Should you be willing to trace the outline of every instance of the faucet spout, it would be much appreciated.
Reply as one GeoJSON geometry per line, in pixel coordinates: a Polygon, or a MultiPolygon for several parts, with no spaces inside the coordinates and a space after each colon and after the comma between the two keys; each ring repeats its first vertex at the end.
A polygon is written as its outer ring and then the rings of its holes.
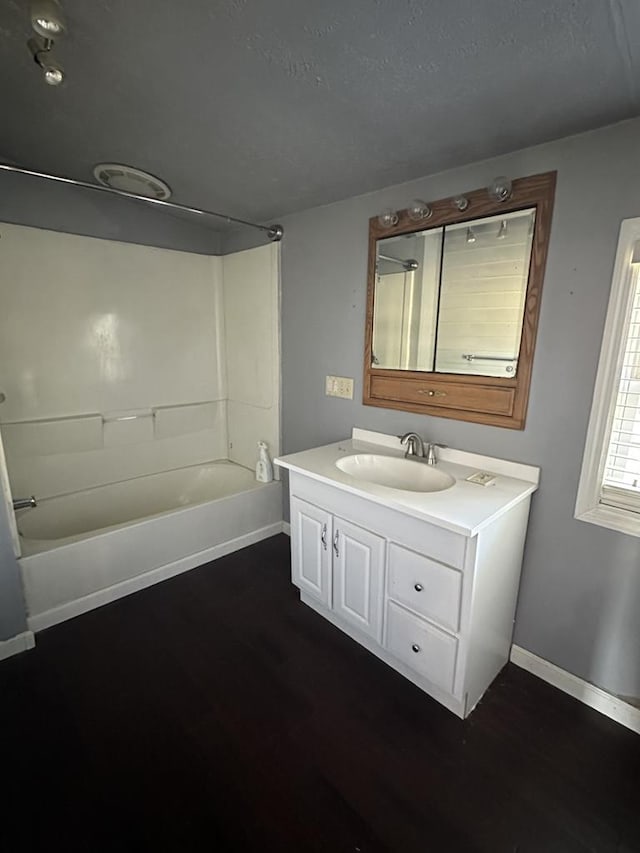
{"type": "Polygon", "coordinates": [[[15,510],[32,507],[37,507],[37,501],[35,496],[31,496],[28,498],[21,498],[13,499],[13,509],[15,510]]]}
{"type": "Polygon", "coordinates": [[[416,432],[408,432],[401,436],[398,436],[402,445],[406,444],[405,458],[412,456],[423,458],[425,454],[423,439],[416,432]]]}

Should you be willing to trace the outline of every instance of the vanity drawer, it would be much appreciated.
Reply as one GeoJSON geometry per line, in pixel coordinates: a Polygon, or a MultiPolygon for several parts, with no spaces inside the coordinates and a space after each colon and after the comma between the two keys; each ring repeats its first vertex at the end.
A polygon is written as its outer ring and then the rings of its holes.
{"type": "Polygon", "coordinates": [[[435,407],[462,409],[466,411],[510,416],[513,412],[515,387],[502,387],[461,382],[432,381],[419,379],[405,379],[371,376],[370,397],[435,407]]]}
{"type": "Polygon", "coordinates": [[[389,600],[387,607],[386,648],[392,655],[433,684],[448,692],[452,692],[457,648],[457,640],[395,604],[389,600]]]}
{"type": "Polygon", "coordinates": [[[438,623],[447,629],[455,632],[459,630],[462,577],[460,572],[391,542],[389,549],[388,576],[388,596],[396,601],[438,623]]]}

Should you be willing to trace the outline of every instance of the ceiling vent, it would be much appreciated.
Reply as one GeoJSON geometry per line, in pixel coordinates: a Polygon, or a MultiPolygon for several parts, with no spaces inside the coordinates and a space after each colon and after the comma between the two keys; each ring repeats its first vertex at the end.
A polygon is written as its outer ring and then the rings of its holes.
{"type": "Polygon", "coordinates": [[[93,172],[96,179],[104,186],[116,190],[166,201],[171,195],[171,189],[167,184],[158,178],[144,171],[126,165],[111,163],[100,163],[94,167],[93,172]]]}

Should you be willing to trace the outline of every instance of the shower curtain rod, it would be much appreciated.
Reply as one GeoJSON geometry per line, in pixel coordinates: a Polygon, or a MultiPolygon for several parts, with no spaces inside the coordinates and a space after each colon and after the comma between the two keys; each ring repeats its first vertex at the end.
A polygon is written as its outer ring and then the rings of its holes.
{"type": "Polygon", "coordinates": [[[164,208],[176,210],[201,216],[211,216],[223,219],[227,222],[241,224],[265,232],[270,241],[277,242],[283,238],[284,230],[281,225],[275,224],[267,226],[219,213],[137,194],[88,182],[40,172],[3,163],[0,163],[0,170],[26,175],[56,182],[85,188],[144,202],[164,208]]]}
{"type": "Polygon", "coordinates": [[[414,259],[401,259],[380,253],[377,256],[379,260],[391,262],[401,265],[407,271],[414,271],[418,269],[419,263],[414,259]]]}

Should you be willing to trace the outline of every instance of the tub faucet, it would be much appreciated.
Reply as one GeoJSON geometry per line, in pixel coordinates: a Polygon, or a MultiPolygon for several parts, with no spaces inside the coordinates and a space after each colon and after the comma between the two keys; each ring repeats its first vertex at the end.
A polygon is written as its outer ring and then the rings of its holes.
{"type": "Polygon", "coordinates": [[[37,505],[36,497],[32,496],[28,498],[21,498],[13,499],[13,509],[16,510],[31,507],[36,507],[37,505]]]}
{"type": "Polygon", "coordinates": [[[425,456],[423,440],[416,432],[408,432],[401,436],[398,436],[402,445],[406,444],[405,458],[411,456],[415,456],[422,458],[425,456]]]}

